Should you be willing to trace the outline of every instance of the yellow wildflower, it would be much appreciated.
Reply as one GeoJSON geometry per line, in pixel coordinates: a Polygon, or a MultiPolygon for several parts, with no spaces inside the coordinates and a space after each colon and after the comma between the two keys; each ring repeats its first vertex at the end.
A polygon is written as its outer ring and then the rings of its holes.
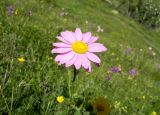
{"type": "Polygon", "coordinates": [[[156,115],[158,114],[154,111],[150,114],[152,115],[156,115]]]}
{"type": "Polygon", "coordinates": [[[24,57],[19,57],[18,60],[20,63],[24,63],[25,61],[24,57]]]}
{"type": "Polygon", "coordinates": [[[58,96],[57,99],[58,102],[61,103],[64,101],[64,97],[62,96],[58,96]]]}

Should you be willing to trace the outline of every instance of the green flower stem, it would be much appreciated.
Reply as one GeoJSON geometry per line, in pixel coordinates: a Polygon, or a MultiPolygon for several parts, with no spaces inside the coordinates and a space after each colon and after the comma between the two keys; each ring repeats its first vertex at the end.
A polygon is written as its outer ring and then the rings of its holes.
{"type": "Polygon", "coordinates": [[[74,66],[74,74],[73,81],[71,82],[75,82],[77,74],[78,74],[78,72],[74,66]]]}
{"type": "Polygon", "coordinates": [[[71,97],[72,99],[73,95],[74,94],[72,94],[74,90],[73,83],[75,82],[77,74],[78,74],[78,72],[74,66],[74,68],[73,79],[71,83],[71,81],[72,77],[71,72],[72,71],[68,70],[68,77],[69,75],[68,81],[68,85],[69,93],[69,97],[71,97]]]}
{"type": "Polygon", "coordinates": [[[68,78],[69,76],[68,81],[68,87],[69,93],[69,97],[72,97],[71,90],[71,76],[72,78],[70,70],[68,70],[68,78]]]}

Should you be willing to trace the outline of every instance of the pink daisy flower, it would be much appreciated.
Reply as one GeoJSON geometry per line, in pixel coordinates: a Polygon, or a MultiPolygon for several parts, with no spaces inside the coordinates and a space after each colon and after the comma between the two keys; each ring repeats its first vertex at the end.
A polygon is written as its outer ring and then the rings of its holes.
{"type": "Polygon", "coordinates": [[[59,65],[65,64],[65,67],[69,67],[72,65],[74,65],[77,70],[81,68],[81,66],[85,68],[88,72],[91,72],[91,65],[90,61],[94,62],[94,63],[99,65],[101,61],[98,56],[97,56],[93,53],[99,52],[103,52],[107,50],[107,49],[104,45],[99,43],[95,43],[98,39],[98,37],[95,37],[91,35],[91,32],[82,33],[80,29],[78,28],[76,28],[75,32],[68,31],[62,32],[61,31],[61,36],[56,37],[62,42],[54,43],[53,42],[53,46],[56,48],[53,48],[51,52],[53,53],[57,53],[59,54],[55,57],[55,61],[58,62],[59,65]]]}

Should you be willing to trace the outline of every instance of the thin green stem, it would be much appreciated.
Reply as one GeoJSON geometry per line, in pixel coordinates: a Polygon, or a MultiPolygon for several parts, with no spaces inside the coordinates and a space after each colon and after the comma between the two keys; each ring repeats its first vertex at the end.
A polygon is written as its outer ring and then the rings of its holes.
{"type": "Polygon", "coordinates": [[[73,98],[74,87],[73,84],[75,82],[77,74],[78,74],[78,72],[74,66],[73,81],[72,78],[71,72],[72,71],[68,70],[68,87],[69,93],[69,97],[73,98]]]}
{"type": "Polygon", "coordinates": [[[68,78],[69,76],[68,81],[68,87],[69,93],[69,97],[72,97],[71,90],[71,73],[69,69],[68,72],[68,78]]]}
{"type": "Polygon", "coordinates": [[[77,74],[78,74],[78,72],[74,66],[74,72],[73,81],[71,82],[75,82],[77,74]]]}

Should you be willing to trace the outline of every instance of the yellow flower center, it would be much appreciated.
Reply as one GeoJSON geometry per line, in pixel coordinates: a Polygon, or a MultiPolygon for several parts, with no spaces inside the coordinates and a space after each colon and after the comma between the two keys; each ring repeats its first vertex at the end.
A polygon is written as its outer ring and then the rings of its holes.
{"type": "Polygon", "coordinates": [[[84,42],[78,41],[76,43],[75,41],[72,45],[72,50],[77,53],[79,54],[83,54],[87,52],[88,51],[88,47],[84,42]]]}

